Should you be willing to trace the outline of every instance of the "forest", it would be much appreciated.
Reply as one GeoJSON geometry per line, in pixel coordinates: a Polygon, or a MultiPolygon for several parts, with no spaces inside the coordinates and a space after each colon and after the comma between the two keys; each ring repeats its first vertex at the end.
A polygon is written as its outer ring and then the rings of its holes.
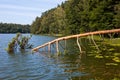
{"type": "Polygon", "coordinates": [[[41,17],[36,17],[36,18],[33,22],[30,29],[32,34],[61,34],[63,35],[76,34],[93,31],[104,30],[120,28],[120,0],[68,0],[66,1],[60,5],[47,11],[42,13],[41,17]]]}
{"type": "Polygon", "coordinates": [[[19,33],[17,32],[24,33],[30,33],[30,25],[23,25],[19,24],[7,23],[0,23],[0,33],[19,33]]]}

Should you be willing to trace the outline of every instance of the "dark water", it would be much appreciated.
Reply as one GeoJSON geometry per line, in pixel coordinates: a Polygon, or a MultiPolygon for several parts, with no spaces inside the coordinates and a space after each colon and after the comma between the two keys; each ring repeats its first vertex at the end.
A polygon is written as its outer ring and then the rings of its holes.
{"type": "MultiPolygon", "coordinates": [[[[0,80],[120,80],[120,64],[119,62],[115,62],[110,58],[95,58],[92,56],[88,56],[87,54],[89,53],[83,53],[82,57],[82,59],[78,49],[76,46],[74,42],[74,40],[68,41],[67,42],[67,49],[69,50],[66,54],[59,56],[47,53],[48,52],[38,52],[33,54],[32,55],[31,50],[23,51],[24,52],[17,51],[16,53],[12,54],[8,54],[5,50],[9,41],[16,35],[14,34],[0,34],[0,80]]],[[[33,35],[31,41],[30,39],[30,43],[33,43],[35,47],[44,43],[52,40],[56,38],[55,37],[43,36],[33,35]]],[[[118,48],[117,50],[113,52],[116,53],[120,53],[118,48]]],[[[64,43],[64,42],[60,44],[63,45],[64,43]]],[[[27,35],[29,34],[25,34],[23,35],[27,35]]],[[[107,52],[102,52],[104,53],[108,52],[106,51],[107,52]]],[[[119,55],[117,56],[120,57],[119,55]]],[[[88,50],[87,52],[89,52],[88,50]]]]}

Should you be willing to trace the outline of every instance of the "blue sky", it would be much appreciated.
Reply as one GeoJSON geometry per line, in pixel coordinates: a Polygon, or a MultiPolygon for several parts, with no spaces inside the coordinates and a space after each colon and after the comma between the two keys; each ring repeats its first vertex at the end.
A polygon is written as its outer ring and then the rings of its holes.
{"type": "Polygon", "coordinates": [[[25,24],[30,24],[35,20],[36,16],[41,16],[41,14],[47,10],[48,10],[55,7],[59,4],[62,4],[60,3],[66,1],[64,0],[0,0],[0,22],[6,23],[10,23],[25,24]]]}

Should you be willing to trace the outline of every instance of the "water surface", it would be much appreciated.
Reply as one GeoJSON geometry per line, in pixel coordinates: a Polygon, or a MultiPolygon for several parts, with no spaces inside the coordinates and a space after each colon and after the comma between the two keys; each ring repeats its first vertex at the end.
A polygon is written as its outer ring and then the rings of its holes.
{"type": "MultiPolygon", "coordinates": [[[[3,80],[119,80],[120,78],[120,64],[110,59],[102,58],[101,59],[92,57],[93,56],[88,56],[87,53],[84,53],[81,59],[81,55],[79,54],[79,50],[75,44],[75,41],[73,40],[67,41],[67,49],[69,49],[68,54],[60,56],[58,56],[54,54],[48,54],[50,53],[39,51],[41,52],[32,53],[31,50],[27,50],[22,52],[20,51],[15,52],[17,53],[12,54],[8,54],[5,50],[6,47],[7,49],[7,46],[10,40],[14,37],[15,37],[15,34],[0,34],[0,80],[2,79],[3,80]],[[105,64],[110,62],[111,63],[115,63],[118,65],[107,65],[105,64]]],[[[33,35],[31,41],[30,39],[30,43],[33,43],[34,47],[38,46],[44,43],[52,40],[56,38],[54,37],[47,36],[33,35]]],[[[119,53],[120,53],[119,50],[114,52],[119,53]]],[[[61,45],[64,45],[64,42],[62,42],[61,45]]],[[[23,34],[26,35],[30,35],[28,34],[23,34]]],[[[105,53],[104,51],[103,53],[105,53]]]]}

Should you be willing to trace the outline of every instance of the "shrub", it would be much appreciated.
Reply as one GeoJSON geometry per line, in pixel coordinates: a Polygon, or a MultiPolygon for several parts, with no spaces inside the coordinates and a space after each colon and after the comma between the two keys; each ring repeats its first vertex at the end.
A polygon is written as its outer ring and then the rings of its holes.
{"type": "Polygon", "coordinates": [[[8,53],[14,53],[17,49],[18,47],[20,50],[24,50],[28,48],[32,48],[33,45],[31,44],[29,44],[29,40],[30,40],[32,36],[28,37],[29,36],[22,36],[22,34],[21,33],[17,33],[16,36],[17,37],[15,37],[9,42],[8,47],[7,49],[8,53]]]}

